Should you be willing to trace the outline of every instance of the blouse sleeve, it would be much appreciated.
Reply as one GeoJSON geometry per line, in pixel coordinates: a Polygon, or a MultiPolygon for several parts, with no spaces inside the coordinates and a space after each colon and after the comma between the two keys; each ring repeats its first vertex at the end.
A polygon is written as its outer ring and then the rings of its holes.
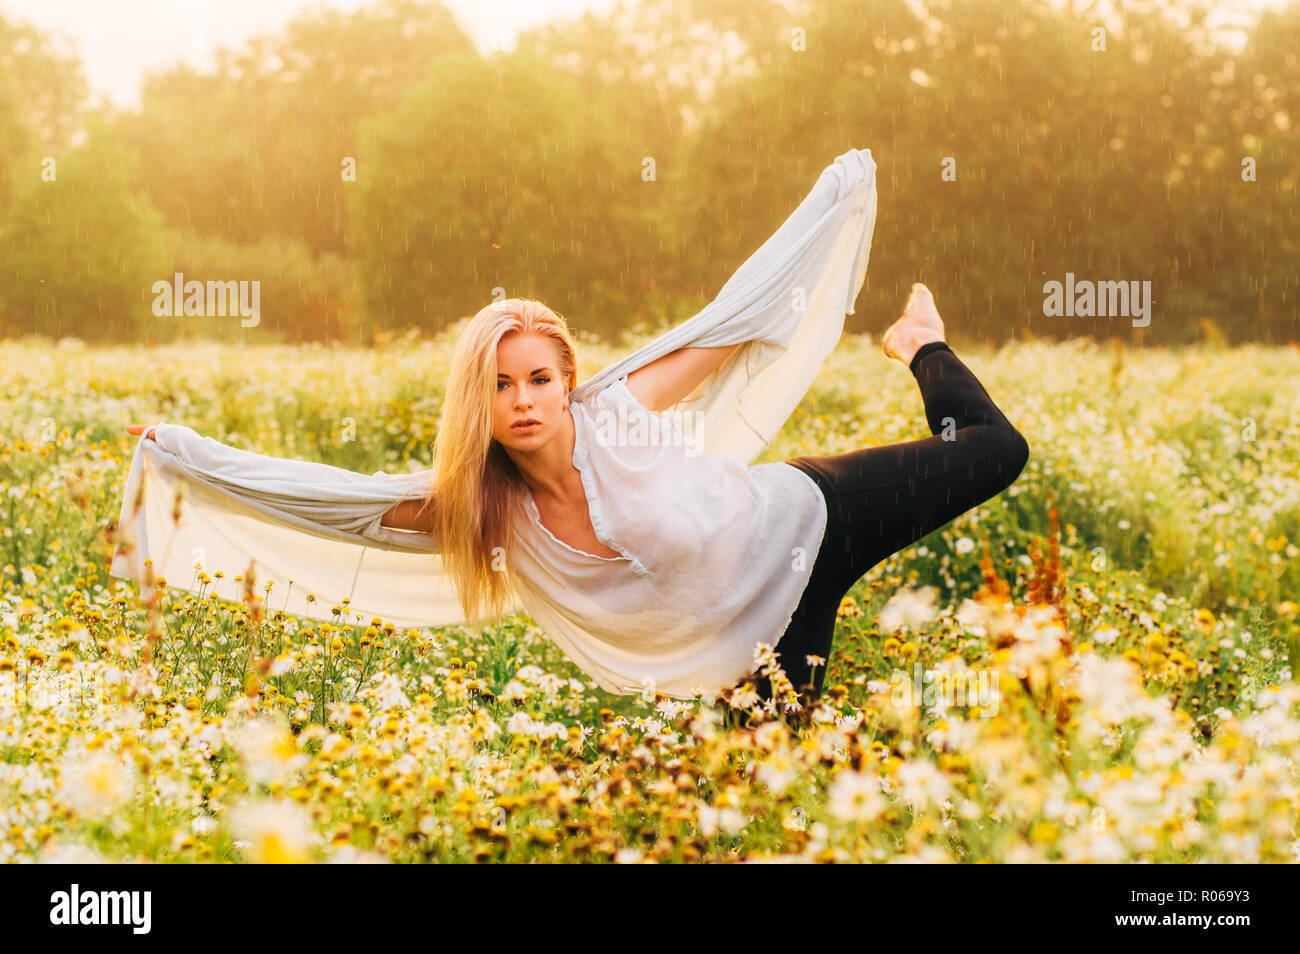
{"type": "Polygon", "coordinates": [[[234,600],[242,599],[242,586],[234,576],[251,572],[268,609],[331,621],[335,606],[345,607],[345,622],[378,617],[404,627],[453,625],[465,621],[456,592],[444,571],[433,534],[380,527],[382,516],[398,502],[423,498],[433,473],[366,475],[315,462],[283,459],[236,449],[180,425],[161,423],[155,426],[156,441],[142,433],[126,479],[111,575],[146,584],[145,560],[150,562],[153,579],[165,578],[167,586],[234,600]]]}
{"type": "Polygon", "coordinates": [[[288,459],[242,450],[201,435],[188,426],[164,423],[157,425],[155,449],[173,458],[165,464],[215,493],[228,495],[264,510],[268,517],[284,519],[291,523],[304,522],[350,534],[362,534],[378,542],[411,541],[427,537],[379,527],[381,517],[397,503],[425,497],[433,477],[431,470],[408,474],[364,474],[318,462],[288,459]]]}
{"type": "Polygon", "coordinates": [[[596,440],[624,448],[624,453],[630,453],[639,443],[649,447],[674,446],[694,449],[696,435],[695,416],[690,413],[672,409],[662,412],[652,411],[640,402],[629,388],[627,375],[623,375],[599,390],[591,393],[584,399],[591,415],[596,440]]]}

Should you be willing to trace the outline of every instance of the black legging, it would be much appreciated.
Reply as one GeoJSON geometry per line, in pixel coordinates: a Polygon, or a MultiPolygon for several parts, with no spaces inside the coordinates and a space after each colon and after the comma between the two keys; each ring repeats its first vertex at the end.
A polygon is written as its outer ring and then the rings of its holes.
{"type": "MultiPolygon", "coordinates": [[[[813,679],[805,657],[810,653],[829,661],[838,610],[844,595],[866,572],[884,559],[1007,488],[1020,474],[1028,459],[1028,444],[998,408],[974,375],[944,342],[930,342],[918,349],[909,366],[920,388],[932,437],[827,456],[800,456],[787,461],[810,475],[826,497],[828,516],[825,535],[802,598],[776,649],[777,658],[797,691],[812,683],[812,695],[821,694],[827,665],[818,666],[813,679]]],[[[771,698],[770,678],[758,676],[758,690],[763,699],[771,698]]]]}

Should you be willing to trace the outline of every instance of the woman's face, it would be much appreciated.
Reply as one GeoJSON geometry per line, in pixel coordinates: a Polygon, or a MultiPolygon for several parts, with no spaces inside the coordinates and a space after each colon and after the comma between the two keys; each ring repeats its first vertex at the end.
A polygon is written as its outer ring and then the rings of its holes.
{"type": "Polygon", "coordinates": [[[498,344],[497,355],[498,371],[493,416],[493,437],[507,449],[536,450],[560,432],[566,405],[566,387],[560,374],[557,348],[549,339],[539,335],[514,332],[504,337],[498,344]],[[516,426],[523,421],[536,421],[534,426],[524,427],[516,426]]]}

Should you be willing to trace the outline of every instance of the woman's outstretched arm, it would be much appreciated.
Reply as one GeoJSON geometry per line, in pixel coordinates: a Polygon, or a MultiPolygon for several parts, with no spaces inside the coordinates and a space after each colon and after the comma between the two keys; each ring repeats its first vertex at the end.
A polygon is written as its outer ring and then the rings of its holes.
{"type": "MultiPolygon", "coordinates": [[[[433,531],[432,519],[433,511],[430,498],[415,498],[401,501],[384,513],[380,522],[381,527],[399,530],[428,533],[433,531]]],[[[145,432],[147,425],[132,425],[127,428],[129,434],[138,435],[145,432]]],[[[147,438],[156,440],[156,429],[149,428],[147,438]]]]}
{"type": "Polygon", "coordinates": [[[627,380],[627,387],[642,405],[656,413],[672,407],[692,392],[706,379],[716,371],[740,345],[715,347],[684,347],[665,355],[630,373],[627,380]]]}

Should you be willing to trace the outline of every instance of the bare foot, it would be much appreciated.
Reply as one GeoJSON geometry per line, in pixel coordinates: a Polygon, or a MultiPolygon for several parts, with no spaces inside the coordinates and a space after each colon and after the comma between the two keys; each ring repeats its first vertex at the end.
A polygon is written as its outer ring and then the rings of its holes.
{"type": "Polygon", "coordinates": [[[944,341],[944,326],[929,289],[921,283],[914,283],[911,296],[906,304],[903,315],[885,333],[881,341],[886,355],[909,366],[916,352],[922,345],[934,341],[944,341]]]}

